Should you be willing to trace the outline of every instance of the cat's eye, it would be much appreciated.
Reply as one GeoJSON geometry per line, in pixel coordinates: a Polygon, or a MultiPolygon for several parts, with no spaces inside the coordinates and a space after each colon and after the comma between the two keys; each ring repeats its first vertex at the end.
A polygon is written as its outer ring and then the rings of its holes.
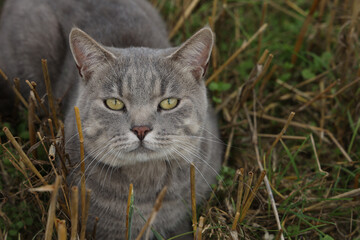
{"type": "Polygon", "coordinates": [[[159,105],[160,108],[164,110],[169,110],[174,108],[178,105],[179,101],[178,99],[174,98],[168,98],[163,100],[162,100],[159,105]]]}
{"type": "Polygon", "coordinates": [[[108,98],[110,99],[106,99],[105,102],[106,106],[112,110],[120,110],[124,109],[125,105],[124,104],[121,100],[114,98],[108,98]]]}

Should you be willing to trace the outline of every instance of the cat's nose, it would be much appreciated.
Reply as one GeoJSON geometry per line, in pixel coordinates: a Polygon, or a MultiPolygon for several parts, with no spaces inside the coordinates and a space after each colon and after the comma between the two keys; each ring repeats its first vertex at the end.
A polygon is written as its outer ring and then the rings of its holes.
{"type": "Polygon", "coordinates": [[[138,140],[143,140],[148,132],[150,132],[152,129],[147,126],[135,126],[130,130],[140,139],[138,140]]]}

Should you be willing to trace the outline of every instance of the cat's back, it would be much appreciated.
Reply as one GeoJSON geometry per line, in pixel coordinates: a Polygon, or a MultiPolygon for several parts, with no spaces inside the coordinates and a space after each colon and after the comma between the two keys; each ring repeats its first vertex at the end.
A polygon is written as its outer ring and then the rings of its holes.
{"type": "MultiPolygon", "coordinates": [[[[63,0],[59,1],[47,0],[7,0],[2,11],[0,21],[0,68],[8,75],[10,80],[15,77],[22,79],[20,88],[23,94],[27,94],[29,90],[23,80],[28,79],[37,83],[39,94],[45,94],[45,87],[42,80],[41,58],[47,59],[51,78],[55,84],[64,79],[73,78],[76,70],[70,51],[68,43],[68,37],[72,27],[76,26],[82,29],[104,45],[122,48],[140,46],[154,48],[165,48],[170,46],[167,36],[165,24],[155,9],[146,0],[108,0],[104,1],[92,0],[63,0]],[[64,72],[65,68],[69,72],[64,72]]],[[[6,103],[0,106],[2,114],[10,109],[14,97],[11,90],[4,81],[0,78],[0,103],[6,103]]],[[[65,91],[60,91],[56,96],[61,98],[65,91]]]]}
{"type": "MultiPolygon", "coordinates": [[[[61,31],[66,39],[72,27],[76,26],[82,29],[89,34],[105,45],[118,47],[143,46],[154,48],[164,48],[169,46],[165,25],[156,10],[145,0],[109,0],[105,1],[89,0],[64,0],[60,1],[46,0],[7,0],[3,9],[0,27],[5,29],[4,35],[17,35],[16,31],[23,32],[27,30],[37,34],[41,31],[51,35],[55,29],[61,31]]],[[[31,39],[26,40],[31,41],[31,39]]]]}

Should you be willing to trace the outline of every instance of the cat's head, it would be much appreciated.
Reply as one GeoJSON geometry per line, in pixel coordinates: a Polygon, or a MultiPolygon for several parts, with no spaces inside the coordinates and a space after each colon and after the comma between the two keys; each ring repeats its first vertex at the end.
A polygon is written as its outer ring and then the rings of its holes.
{"type": "Polygon", "coordinates": [[[132,48],[123,49],[103,46],[79,29],[75,28],[70,32],[70,45],[79,73],[82,78],[76,104],[80,109],[84,130],[85,146],[88,153],[101,162],[116,167],[157,159],[170,159],[175,155],[181,155],[197,147],[201,140],[200,136],[204,129],[208,108],[206,89],[203,79],[209,60],[214,40],[214,36],[210,28],[204,27],[178,48],[166,49],[132,48]]]}

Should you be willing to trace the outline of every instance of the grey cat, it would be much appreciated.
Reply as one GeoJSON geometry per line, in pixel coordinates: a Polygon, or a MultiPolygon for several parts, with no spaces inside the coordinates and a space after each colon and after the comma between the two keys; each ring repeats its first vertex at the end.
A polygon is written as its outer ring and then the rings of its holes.
{"type": "MultiPolygon", "coordinates": [[[[135,211],[131,229],[133,238],[137,235],[149,216],[158,193],[166,185],[168,190],[161,208],[153,224],[153,229],[166,238],[191,230],[190,189],[189,164],[193,162],[197,170],[196,181],[197,203],[207,197],[221,164],[222,150],[215,116],[209,103],[203,78],[205,74],[214,40],[214,35],[208,27],[203,28],[179,47],[171,48],[167,38],[165,26],[158,14],[147,2],[139,0],[109,0],[105,1],[83,0],[79,1],[23,0],[11,0],[5,4],[0,25],[0,67],[11,77],[17,76],[37,82],[39,91],[44,93],[40,63],[40,58],[47,58],[55,96],[63,99],[65,115],[66,150],[74,164],[79,167],[79,141],[72,106],[78,106],[80,110],[84,135],[86,175],[86,185],[92,192],[88,229],[92,229],[95,217],[99,217],[96,239],[125,239],[125,217],[129,183],[134,185],[135,211]],[[73,28],[74,24],[84,30],[73,28]]],[[[68,184],[79,185],[80,179],[79,172],[77,168],[69,175],[68,184]]],[[[6,91],[5,84],[1,83],[1,94],[6,91]]],[[[9,96],[1,100],[11,102],[9,96]]],[[[29,91],[22,85],[22,92],[29,91]]]]}

